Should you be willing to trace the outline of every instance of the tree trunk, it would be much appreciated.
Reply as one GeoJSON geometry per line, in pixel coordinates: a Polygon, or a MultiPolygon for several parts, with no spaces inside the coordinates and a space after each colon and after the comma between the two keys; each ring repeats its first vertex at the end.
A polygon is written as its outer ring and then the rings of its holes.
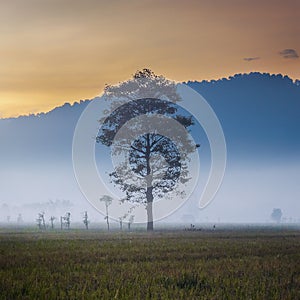
{"type": "Polygon", "coordinates": [[[109,220],[108,217],[109,219],[108,214],[108,206],[106,203],[106,219],[108,232],[110,229],[109,224],[109,220]]]}
{"type": "Polygon", "coordinates": [[[147,231],[153,231],[153,196],[152,191],[153,187],[147,187],[147,193],[146,191],[147,201],[147,208],[146,206],[147,214],[147,231]]]}
{"type": "Polygon", "coordinates": [[[152,178],[152,173],[150,163],[150,147],[151,149],[150,142],[150,137],[149,132],[146,136],[146,151],[145,155],[147,167],[147,174],[146,178],[147,188],[146,192],[147,206],[146,208],[147,212],[147,231],[153,231],[153,188],[152,183],[153,185],[152,178]]]}
{"type": "Polygon", "coordinates": [[[44,230],[46,230],[46,226],[44,216],[43,214],[42,218],[43,226],[44,230]]]}
{"type": "Polygon", "coordinates": [[[107,229],[109,232],[110,228],[109,223],[108,216],[106,216],[107,225],[107,229]]]}

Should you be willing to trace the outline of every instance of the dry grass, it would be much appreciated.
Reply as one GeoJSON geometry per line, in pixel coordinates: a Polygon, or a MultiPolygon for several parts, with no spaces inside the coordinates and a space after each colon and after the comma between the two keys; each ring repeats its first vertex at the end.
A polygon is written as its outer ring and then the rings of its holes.
{"type": "Polygon", "coordinates": [[[7,232],[3,229],[0,233],[0,299],[300,299],[300,231],[262,231],[182,232],[156,232],[152,234],[140,233],[114,233],[110,234],[93,231],[47,232],[15,231],[7,232]]]}

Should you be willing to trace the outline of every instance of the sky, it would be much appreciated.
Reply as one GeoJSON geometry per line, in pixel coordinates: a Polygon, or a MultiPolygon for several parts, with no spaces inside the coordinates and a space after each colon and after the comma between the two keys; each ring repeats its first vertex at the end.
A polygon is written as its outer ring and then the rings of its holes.
{"type": "Polygon", "coordinates": [[[113,0],[42,0],[2,0],[0,6],[0,117],[9,117],[46,111],[64,103],[93,98],[101,93],[105,84],[114,84],[127,79],[137,70],[145,67],[176,81],[217,79],[240,73],[255,71],[288,75],[293,79],[300,79],[300,0],[213,0],[183,0],[135,0],[129,1],[113,0]]]}

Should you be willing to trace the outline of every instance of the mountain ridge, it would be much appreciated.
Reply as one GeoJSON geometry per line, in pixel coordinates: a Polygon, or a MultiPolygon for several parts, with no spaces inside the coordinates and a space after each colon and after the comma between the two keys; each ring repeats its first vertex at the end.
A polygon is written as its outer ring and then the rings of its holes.
{"type": "MultiPolygon", "coordinates": [[[[259,72],[251,72],[247,73],[236,73],[236,74],[218,79],[204,80],[199,81],[197,80],[193,80],[183,81],[183,83],[189,85],[187,86],[192,86],[196,84],[199,84],[203,86],[212,84],[213,85],[217,85],[223,82],[229,82],[234,80],[238,80],[242,78],[246,79],[247,78],[255,76],[256,77],[268,77],[271,79],[275,79],[282,80],[290,84],[300,88],[300,79],[293,80],[289,76],[280,74],[275,74],[264,72],[263,73],[259,72]]],[[[79,105],[83,105],[88,103],[99,96],[89,99],[82,100],[71,102],[65,102],[64,104],[57,106],[50,110],[46,112],[33,113],[22,115],[16,117],[12,117],[0,118],[0,120],[10,120],[21,119],[31,117],[40,117],[58,110],[69,107],[70,108],[74,108],[79,105]]]]}
{"type": "MultiPolygon", "coordinates": [[[[272,75],[265,73],[253,72],[245,75],[237,74],[229,79],[221,79],[213,82],[203,81],[189,81],[185,83],[203,96],[213,109],[218,117],[224,132],[228,151],[228,158],[233,160],[237,158],[246,159],[268,158],[272,157],[283,158],[290,156],[300,155],[300,138],[298,128],[300,128],[300,82],[293,82],[289,77],[280,75],[272,75]]],[[[0,119],[0,136],[1,142],[0,157],[12,157],[21,161],[29,159],[33,161],[38,157],[42,159],[71,158],[73,134],[78,120],[82,112],[92,99],[73,103],[72,105],[68,103],[55,108],[49,112],[15,118],[0,119]]]]}

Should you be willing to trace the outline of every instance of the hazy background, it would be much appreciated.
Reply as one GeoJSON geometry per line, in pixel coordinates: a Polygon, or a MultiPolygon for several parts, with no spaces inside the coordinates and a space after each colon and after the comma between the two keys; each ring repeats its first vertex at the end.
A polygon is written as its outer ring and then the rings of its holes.
{"type": "MultiPolygon", "coordinates": [[[[273,208],[282,208],[284,221],[295,222],[300,220],[300,190],[299,186],[300,170],[300,83],[279,75],[252,73],[250,74],[241,74],[215,81],[187,82],[188,85],[203,95],[212,107],[220,120],[226,139],[228,155],[227,166],[223,183],[214,201],[206,208],[202,210],[197,208],[200,195],[196,195],[166,221],[173,222],[269,222],[273,208]]],[[[0,222],[6,222],[6,217],[11,215],[11,222],[16,221],[20,212],[24,221],[34,221],[38,212],[44,210],[48,219],[52,213],[57,217],[71,210],[73,220],[81,220],[83,211],[87,210],[93,222],[103,221],[103,217],[91,207],[81,194],[76,182],[72,168],[72,139],[77,120],[89,101],[82,101],[73,105],[65,104],[47,113],[16,118],[0,119],[0,161],[1,165],[0,174],[0,222]]],[[[206,155],[209,149],[202,132],[193,132],[201,142],[200,158],[206,155]]],[[[202,180],[206,179],[206,174],[201,173],[202,180]]]]}

